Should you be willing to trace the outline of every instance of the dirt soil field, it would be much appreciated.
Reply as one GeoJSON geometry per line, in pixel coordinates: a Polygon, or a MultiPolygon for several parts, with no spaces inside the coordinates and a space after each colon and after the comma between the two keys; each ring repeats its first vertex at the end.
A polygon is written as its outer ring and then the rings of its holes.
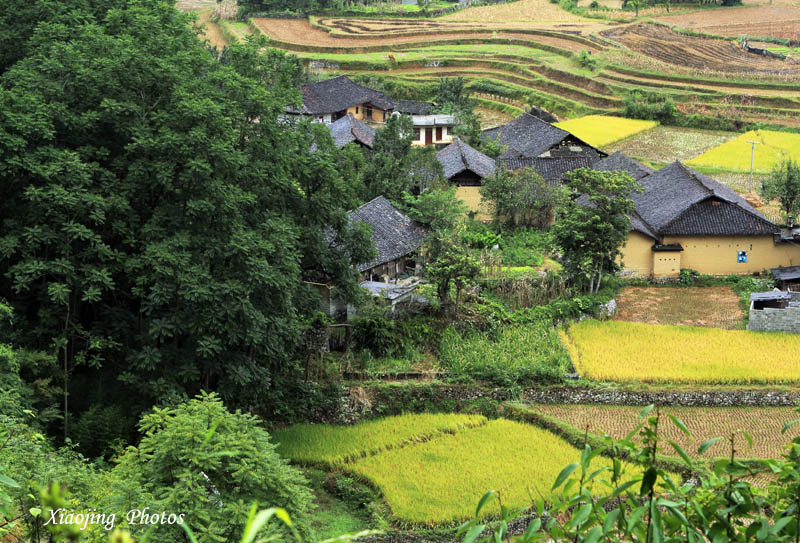
{"type": "MultiPolygon", "coordinates": [[[[281,41],[302,45],[348,48],[381,45],[387,46],[429,40],[433,46],[436,41],[475,38],[501,38],[529,40],[547,44],[573,51],[579,51],[588,47],[584,44],[571,39],[571,35],[579,32],[564,32],[563,37],[519,33],[514,31],[534,28],[548,30],[547,25],[534,25],[522,23],[512,23],[501,25],[466,24],[460,23],[441,23],[436,21],[380,20],[371,20],[347,19],[318,19],[337,31],[333,34],[313,26],[306,20],[254,18],[256,25],[270,37],[281,41]],[[397,23],[392,28],[385,23],[397,23]]],[[[603,49],[602,44],[596,43],[591,49],[603,49]]],[[[549,30],[555,30],[551,24],[549,30]]]]}
{"type": "Polygon", "coordinates": [[[208,40],[210,44],[220,49],[228,45],[227,41],[222,34],[222,33],[218,24],[210,21],[211,10],[207,10],[198,14],[198,22],[205,26],[204,38],[208,40]]]}
{"type": "Polygon", "coordinates": [[[176,8],[180,10],[187,11],[196,11],[209,9],[213,9],[216,4],[216,0],[178,0],[176,3],[176,8]]]}
{"type": "Polygon", "coordinates": [[[602,33],[605,37],[612,39],[637,52],[671,64],[723,72],[747,74],[759,73],[766,74],[800,74],[800,66],[746,52],[736,43],[724,40],[687,36],[678,34],[666,27],[644,23],[615,28],[602,33]]]}
{"type": "MultiPolygon", "coordinates": [[[[784,434],[780,432],[787,422],[800,418],[792,407],[749,407],[680,407],[662,408],[662,423],[659,427],[660,440],[673,440],[691,456],[696,457],[698,448],[704,441],[716,437],[722,438],[703,454],[703,458],[722,457],[730,454],[730,446],[727,440],[733,432],[745,431],[754,439],[752,450],[741,433],[735,437],[735,447],[740,458],[780,458],[781,448],[800,433],[800,425],[796,425],[784,434]],[[665,414],[672,414],[684,422],[692,435],[687,436],[667,418],[665,414]]],[[[643,408],[638,406],[560,405],[532,405],[531,410],[564,422],[581,430],[588,428],[589,432],[601,436],[607,434],[617,439],[624,437],[639,421],[638,415],[643,408]]],[[[663,453],[670,456],[678,456],[672,448],[667,445],[663,453]]]]}
{"type": "Polygon", "coordinates": [[[738,37],[744,35],[757,37],[776,37],[790,39],[800,39],[800,6],[780,5],[764,5],[757,6],[734,8],[722,8],[708,11],[670,15],[656,18],[662,22],[710,34],[738,37]]]}
{"type": "Polygon", "coordinates": [[[710,149],[735,138],[739,135],[735,133],[664,126],[659,126],[655,128],[636,135],[619,143],[611,145],[608,151],[613,152],[621,151],[629,156],[642,158],[661,163],[670,163],[675,160],[685,161],[695,157],[710,149]]]}
{"type": "Polygon", "coordinates": [[[637,322],[652,324],[698,326],[727,329],[741,329],[744,325],[744,313],[739,306],[739,296],[729,287],[630,287],[622,290],[616,298],[618,308],[613,320],[637,322]]]}

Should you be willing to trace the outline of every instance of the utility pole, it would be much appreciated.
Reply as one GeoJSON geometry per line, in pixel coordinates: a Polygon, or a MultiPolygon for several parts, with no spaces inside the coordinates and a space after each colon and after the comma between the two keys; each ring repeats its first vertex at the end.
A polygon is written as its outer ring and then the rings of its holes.
{"type": "Polygon", "coordinates": [[[761,144],[760,142],[750,141],[749,140],[746,142],[751,144],[751,158],[750,181],[750,188],[751,192],[754,191],[753,175],[754,161],[754,153],[755,145],[761,144]]]}

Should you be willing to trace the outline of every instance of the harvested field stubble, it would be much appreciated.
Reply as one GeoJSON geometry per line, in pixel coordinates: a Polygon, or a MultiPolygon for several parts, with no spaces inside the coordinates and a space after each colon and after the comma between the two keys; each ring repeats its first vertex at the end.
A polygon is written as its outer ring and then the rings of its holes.
{"type": "Polygon", "coordinates": [[[743,330],[725,330],[698,327],[653,325],[631,322],[586,320],[570,326],[567,332],[559,333],[579,374],[585,378],[607,381],[633,381],[671,383],[703,383],[740,384],[763,383],[795,383],[800,381],[800,335],[774,332],[754,332],[743,330]]]}
{"type": "Polygon", "coordinates": [[[735,37],[743,36],[758,37],[771,37],[791,39],[796,39],[800,31],[800,6],[783,5],[765,5],[736,8],[724,8],[684,14],[674,14],[658,17],[658,21],[684,28],[699,31],[708,34],[735,37]]]}
{"type": "Polygon", "coordinates": [[[365,422],[350,426],[338,426],[307,424],[300,424],[272,432],[273,441],[278,444],[278,452],[293,461],[311,463],[339,464],[366,455],[414,441],[424,440],[445,432],[454,432],[486,423],[485,417],[478,415],[440,414],[423,414],[421,415],[403,415],[365,422]]]}
{"type": "MultiPolygon", "coordinates": [[[[662,422],[659,428],[660,439],[675,441],[693,458],[702,442],[715,437],[723,438],[708,449],[701,457],[708,458],[730,455],[729,443],[725,440],[733,433],[743,431],[753,437],[754,447],[750,448],[744,437],[738,434],[735,444],[739,457],[756,458],[779,458],[783,447],[800,434],[800,430],[796,425],[786,433],[780,432],[787,422],[800,418],[793,407],[675,407],[661,408],[662,422]],[[666,414],[672,414],[684,422],[692,435],[688,436],[667,419],[666,414]]],[[[530,410],[565,423],[581,431],[588,428],[589,432],[602,437],[607,434],[616,439],[621,439],[639,423],[640,406],[562,405],[549,404],[545,405],[531,405],[530,410]]],[[[672,448],[665,446],[664,454],[678,456],[672,448]]]]}
{"type": "Polygon", "coordinates": [[[664,26],[645,23],[612,29],[604,32],[603,36],[618,42],[634,51],[670,64],[704,70],[732,73],[743,73],[749,76],[754,73],[773,74],[791,74],[800,75],[800,66],[746,52],[737,43],[726,40],[688,36],[679,34],[664,26]]]}
{"type": "MultiPolygon", "coordinates": [[[[372,482],[378,487],[395,515],[403,522],[428,525],[469,519],[474,515],[476,502],[489,490],[497,490],[505,507],[529,507],[533,498],[550,496],[552,484],[563,467],[580,459],[580,451],[544,429],[499,418],[481,427],[438,437],[427,442],[385,452],[350,464],[347,469],[372,482]]],[[[610,465],[610,459],[599,457],[591,462],[594,469],[610,465]]],[[[625,462],[626,480],[637,475],[636,468],[625,462]]],[[[498,509],[495,501],[482,512],[486,515],[497,514],[498,509]]],[[[596,492],[608,491],[604,486],[595,485],[596,492]]],[[[606,480],[602,474],[598,479],[606,480]]]]}
{"type": "Polygon", "coordinates": [[[621,290],[617,297],[617,311],[613,320],[656,324],[698,326],[728,329],[741,329],[744,325],[744,313],[739,306],[739,296],[729,287],[629,287],[621,290]]]}
{"type": "Polygon", "coordinates": [[[737,134],[733,133],[707,130],[660,126],[651,130],[644,132],[624,141],[611,145],[607,151],[612,152],[622,151],[629,156],[641,158],[661,163],[669,163],[675,160],[685,161],[695,157],[709,149],[736,138],[737,134]]]}

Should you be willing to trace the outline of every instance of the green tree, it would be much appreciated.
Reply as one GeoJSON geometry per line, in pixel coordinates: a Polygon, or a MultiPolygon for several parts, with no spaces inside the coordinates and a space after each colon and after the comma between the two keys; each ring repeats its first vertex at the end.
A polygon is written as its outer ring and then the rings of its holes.
{"type": "Polygon", "coordinates": [[[232,45],[217,59],[197,37],[189,16],[163,1],[89,2],[91,10],[78,3],[70,15],[45,22],[52,2],[35,0],[29,6],[41,21],[20,48],[20,57],[0,78],[0,273],[0,293],[16,310],[14,341],[31,349],[58,352],[66,414],[123,395],[133,399],[132,411],[144,409],[157,400],[214,389],[232,401],[251,403],[272,393],[276,375],[288,372],[301,336],[299,317],[317,309],[315,294],[303,279],[322,276],[346,293],[358,289],[352,264],[370,249],[365,232],[350,229],[346,212],[358,205],[359,188],[338,172],[340,156],[322,127],[281,122],[285,104],[300,102],[297,86],[302,71],[296,58],[270,49],[263,51],[264,40],[232,45]],[[334,232],[335,249],[323,233],[334,232]],[[316,142],[320,152],[307,151],[316,142]]]}
{"type": "Polygon", "coordinates": [[[618,259],[621,255],[621,248],[626,241],[630,225],[629,213],[635,209],[631,194],[642,189],[629,174],[622,172],[601,172],[583,168],[567,173],[567,186],[575,197],[567,200],[561,208],[551,229],[554,241],[562,249],[564,265],[570,277],[575,283],[591,292],[598,292],[604,273],[615,273],[619,268],[618,259]]]}
{"type": "Polygon", "coordinates": [[[376,132],[372,153],[365,171],[365,192],[363,196],[364,201],[382,195],[393,201],[399,201],[403,192],[411,190],[411,182],[408,160],[414,138],[412,118],[407,115],[392,115],[381,129],[376,132]]]}
{"type": "Polygon", "coordinates": [[[545,227],[550,224],[557,206],[563,201],[565,191],[561,185],[548,183],[532,168],[525,168],[512,172],[498,167],[493,174],[485,178],[480,188],[482,200],[487,203],[493,215],[498,222],[509,225],[545,227]]]}
{"type": "MultiPolygon", "coordinates": [[[[278,455],[268,433],[260,427],[258,419],[251,415],[228,411],[216,394],[203,395],[172,408],[157,409],[142,418],[139,427],[142,437],[138,446],[129,448],[112,472],[115,482],[114,495],[108,499],[118,502],[116,506],[109,504],[109,510],[141,509],[145,503],[154,511],[183,512],[200,542],[239,541],[241,527],[247,520],[253,503],[266,504],[281,504],[291,515],[298,532],[307,538],[311,533],[309,521],[312,507],[312,495],[301,472],[278,455]],[[134,498],[130,503],[124,503],[126,494],[134,498]],[[123,487],[142,492],[123,492],[123,487]]],[[[158,527],[154,534],[158,541],[185,541],[183,530],[177,525],[158,527]]]]}
{"type": "Polygon", "coordinates": [[[464,77],[442,77],[439,81],[439,89],[436,97],[434,101],[439,111],[443,113],[449,113],[456,114],[463,111],[471,111],[472,109],[469,98],[469,92],[465,87],[464,77]]]}
{"type": "Polygon", "coordinates": [[[800,165],[792,159],[788,159],[783,161],[775,167],[768,178],[762,183],[761,190],[761,195],[769,200],[777,199],[781,205],[781,210],[788,215],[796,215],[800,210],[800,165]]]}
{"type": "Polygon", "coordinates": [[[450,293],[452,287],[456,289],[456,307],[460,302],[462,290],[476,279],[480,273],[480,263],[463,239],[463,225],[459,225],[456,229],[437,233],[428,245],[432,252],[428,255],[425,271],[425,275],[436,287],[437,296],[443,307],[448,307],[450,303],[450,293]]]}
{"type": "Polygon", "coordinates": [[[424,191],[416,196],[406,193],[402,196],[408,216],[417,222],[427,227],[429,231],[429,236],[435,236],[441,233],[454,230],[463,220],[469,208],[460,200],[456,196],[457,187],[453,186],[424,191]]]}

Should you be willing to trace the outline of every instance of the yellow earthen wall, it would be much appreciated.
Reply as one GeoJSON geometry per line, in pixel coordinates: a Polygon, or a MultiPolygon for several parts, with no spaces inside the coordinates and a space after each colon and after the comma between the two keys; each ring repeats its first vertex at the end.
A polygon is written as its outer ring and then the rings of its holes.
{"type": "Polygon", "coordinates": [[[476,212],[475,219],[483,221],[491,220],[491,215],[487,211],[486,207],[482,205],[482,199],[479,191],[480,187],[478,186],[458,186],[456,192],[456,198],[462,200],[470,210],[476,212]]]}
{"type": "Polygon", "coordinates": [[[653,276],[658,277],[679,277],[682,264],[682,251],[661,251],[655,252],[651,251],[653,264],[653,276]]]}
{"type": "Polygon", "coordinates": [[[696,270],[701,273],[711,275],[748,274],[779,266],[787,266],[800,265],[800,245],[787,243],[774,244],[772,235],[760,236],[724,237],[720,236],[676,237],[666,236],[662,243],[680,243],[684,250],[681,254],[681,267],[696,270]],[[737,251],[747,251],[747,263],[737,263],[737,251]]]}
{"type": "MultiPolygon", "coordinates": [[[[365,108],[363,104],[359,104],[361,105],[349,107],[346,112],[352,114],[357,120],[370,122],[370,119],[366,119],[365,108]],[[358,112],[355,110],[358,109],[358,112]]],[[[383,115],[384,111],[374,107],[372,107],[372,122],[384,122],[383,115]]],[[[389,114],[390,113],[386,112],[386,118],[388,121],[389,114]]]]}
{"type": "Polygon", "coordinates": [[[631,231],[628,236],[626,243],[622,250],[623,255],[622,260],[625,271],[632,273],[639,276],[649,277],[653,272],[653,254],[651,249],[654,243],[653,239],[637,231],[631,231]]]}

